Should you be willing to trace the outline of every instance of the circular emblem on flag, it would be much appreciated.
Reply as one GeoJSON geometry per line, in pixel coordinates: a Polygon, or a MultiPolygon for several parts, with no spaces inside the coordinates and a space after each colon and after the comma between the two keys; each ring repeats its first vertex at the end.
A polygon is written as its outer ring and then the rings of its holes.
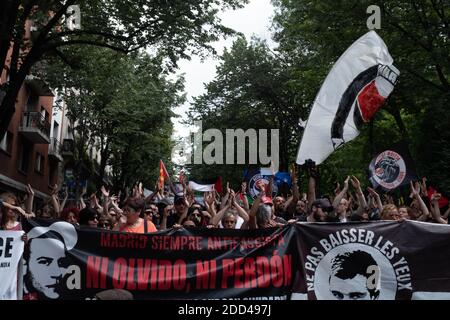
{"type": "Polygon", "coordinates": [[[387,189],[393,189],[401,185],[406,175],[406,165],[404,160],[401,155],[394,151],[390,150],[386,150],[378,155],[378,156],[375,160],[373,168],[373,178],[378,184],[387,189]]]}
{"type": "MultiPolygon", "coordinates": [[[[249,180],[248,185],[248,191],[251,197],[254,199],[258,196],[260,192],[259,190],[263,187],[268,186],[270,182],[268,177],[267,176],[263,176],[259,173],[257,173],[249,180]]],[[[276,184],[274,182],[272,189],[272,193],[275,194],[278,192],[278,188],[276,184]]]]}

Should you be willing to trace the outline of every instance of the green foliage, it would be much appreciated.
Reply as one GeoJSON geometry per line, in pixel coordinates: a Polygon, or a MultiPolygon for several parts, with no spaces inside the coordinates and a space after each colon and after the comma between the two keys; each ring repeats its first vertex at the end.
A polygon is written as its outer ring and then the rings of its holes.
{"type": "MultiPolygon", "coordinates": [[[[75,125],[79,147],[86,149],[90,146],[95,146],[101,155],[99,185],[107,165],[111,166],[114,174],[113,178],[115,187],[124,188],[139,180],[152,187],[157,176],[159,159],[167,160],[170,156],[172,127],[171,119],[173,115],[172,108],[182,103],[185,99],[180,93],[183,89],[183,78],[169,82],[167,70],[162,68],[162,62],[160,56],[152,57],[147,54],[122,55],[107,49],[79,47],[72,54],[78,57],[80,68],[74,70],[62,64],[53,64],[48,75],[56,87],[60,87],[62,97],[68,106],[68,116],[75,125]]],[[[84,161],[87,153],[82,151],[78,153],[84,161]]]]}
{"type": "MultiPolygon", "coordinates": [[[[280,154],[283,166],[295,160],[301,131],[297,124],[298,118],[307,119],[311,106],[326,76],[337,59],[354,41],[367,32],[366,22],[369,16],[366,12],[367,6],[375,4],[381,7],[381,30],[376,30],[387,45],[401,74],[397,85],[386,104],[369,125],[363,129],[359,137],[331,155],[320,167],[321,176],[319,185],[320,193],[331,193],[336,181],[342,182],[349,173],[358,176],[363,184],[367,186],[366,170],[374,153],[402,139],[406,139],[417,165],[419,174],[428,176],[432,184],[444,190],[450,190],[448,164],[450,160],[448,128],[449,121],[448,110],[450,87],[450,6],[448,2],[431,0],[408,1],[324,0],[313,1],[285,0],[273,0],[276,10],[273,23],[274,38],[279,44],[275,54],[257,39],[248,44],[242,39],[235,42],[231,50],[223,54],[216,79],[207,85],[207,93],[197,98],[192,108],[192,117],[203,120],[204,128],[279,128],[281,133],[280,154]]],[[[228,169],[224,166],[216,166],[212,172],[221,172],[236,179],[233,170],[241,172],[241,167],[228,169]]],[[[193,166],[194,173],[202,170],[193,166]]],[[[307,182],[302,179],[303,191],[307,182]]]]}
{"type": "MultiPolygon", "coordinates": [[[[441,147],[448,144],[447,128],[442,125],[448,117],[443,96],[449,94],[450,64],[449,20],[450,14],[449,2],[428,0],[414,1],[382,1],[378,2],[357,0],[335,1],[302,1],[276,0],[277,13],[274,19],[275,39],[279,41],[281,54],[289,60],[289,67],[292,77],[291,84],[307,104],[311,104],[331,66],[350,44],[367,32],[366,21],[369,16],[366,12],[367,6],[375,4],[381,7],[381,30],[377,30],[387,45],[394,59],[394,63],[401,71],[399,82],[390,97],[386,106],[378,113],[373,122],[373,128],[365,128],[359,137],[330,156],[321,166],[321,188],[329,188],[321,192],[330,192],[334,181],[342,181],[349,174],[354,174],[362,178],[373,153],[387,147],[402,138],[408,140],[420,174],[428,176],[433,184],[449,191],[448,167],[450,153],[441,147]]],[[[364,178],[361,183],[368,183],[364,178]]]]}
{"type": "MultiPolygon", "coordinates": [[[[225,129],[269,129],[278,129],[280,134],[280,166],[281,170],[286,170],[289,163],[287,158],[288,150],[297,149],[298,141],[295,133],[298,129],[298,116],[302,106],[295,101],[295,96],[287,84],[289,78],[281,60],[268,49],[267,44],[255,38],[250,44],[244,38],[238,38],[230,50],[226,50],[221,57],[221,62],[217,69],[217,77],[206,86],[207,92],[202,96],[195,98],[194,103],[190,111],[190,121],[203,120],[203,130],[211,128],[219,129],[225,138],[225,129]]],[[[249,167],[245,165],[218,165],[212,166],[192,165],[189,169],[192,175],[199,176],[221,175],[235,186],[241,185],[243,170],[249,167]]]]}
{"type": "Polygon", "coordinates": [[[241,7],[248,0],[170,0],[140,0],[124,1],[120,0],[58,1],[30,1],[0,1],[0,12],[5,12],[0,20],[0,56],[1,70],[8,68],[11,82],[0,85],[0,96],[5,98],[0,102],[0,139],[5,134],[14,112],[14,104],[19,91],[31,68],[46,80],[44,67],[36,65],[41,61],[56,58],[73,67],[78,65],[77,58],[72,53],[74,46],[103,47],[124,53],[137,52],[144,49],[159,53],[164,58],[162,62],[173,69],[180,58],[189,59],[191,54],[202,55],[214,51],[210,43],[235,32],[221,24],[217,14],[222,9],[241,7]],[[67,10],[70,5],[79,5],[81,14],[81,29],[69,30],[66,21],[71,18],[67,10]],[[29,36],[25,31],[26,21],[32,22],[34,30],[29,36]],[[7,57],[12,52],[11,58],[7,57]]]}

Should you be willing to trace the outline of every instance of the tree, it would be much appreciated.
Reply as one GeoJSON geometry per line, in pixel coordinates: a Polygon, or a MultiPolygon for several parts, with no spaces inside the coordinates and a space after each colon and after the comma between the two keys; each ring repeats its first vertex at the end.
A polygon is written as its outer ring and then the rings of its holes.
{"type": "MultiPolygon", "coordinates": [[[[448,1],[431,0],[405,1],[383,1],[380,5],[382,12],[381,29],[377,31],[386,43],[393,58],[395,66],[401,71],[399,81],[390,98],[369,127],[362,132],[360,137],[335,153],[322,166],[322,179],[329,182],[335,179],[342,181],[349,172],[336,173],[336,167],[359,171],[361,175],[373,152],[385,147],[400,138],[407,139],[421,173],[433,177],[436,184],[448,187],[450,175],[448,170],[442,170],[450,160],[450,153],[441,145],[448,145],[448,138],[445,134],[444,120],[448,119],[446,108],[449,102],[450,60],[449,30],[450,16],[450,6],[448,1]],[[363,165],[357,163],[361,159],[363,165]]],[[[351,43],[368,31],[366,25],[367,17],[366,8],[374,2],[357,0],[319,1],[300,1],[276,0],[277,13],[274,18],[275,38],[279,43],[279,53],[287,61],[288,71],[292,77],[291,84],[304,103],[311,106],[318,91],[332,65],[351,43]]]]}
{"type": "MultiPolygon", "coordinates": [[[[260,40],[254,38],[249,44],[244,38],[239,38],[233,44],[230,50],[226,50],[220,58],[221,62],[217,69],[217,77],[205,86],[208,92],[194,99],[194,103],[189,113],[191,121],[202,120],[204,130],[211,128],[219,129],[225,138],[225,129],[269,129],[278,129],[280,136],[280,170],[287,171],[290,161],[288,157],[298,145],[298,119],[303,105],[299,104],[289,86],[289,76],[282,61],[268,48],[267,44],[260,40]]],[[[228,178],[234,185],[239,186],[242,179],[242,171],[248,168],[248,165],[239,165],[231,166],[217,165],[206,168],[193,165],[188,168],[192,175],[207,176],[214,172],[228,178]]]]}
{"type": "Polygon", "coordinates": [[[135,0],[126,2],[117,0],[104,1],[100,0],[79,1],[73,0],[62,1],[54,0],[39,1],[35,0],[5,0],[0,2],[0,11],[2,15],[0,22],[0,60],[2,64],[2,70],[7,69],[9,73],[9,82],[2,84],[0,88],[3,98],[0,105],[0,140],[4,136],[15,110],[15,100],[26,76],[37,62],[51,56],[57,56],[70,66],[74,63],[66,56],[67,46],[84,45],[106,47],[126,54],[146,47],[162,52],[170,64],[175,65],[178,58],[187,58],[192,53],[200,53],[205,49],[212,50],[209,42],[217,40],[219,36],[232,34],[232,30],[221,25],[217,13],[220,9],[241,7],[247,0],[195,0],[191,1],[177,0],[170,1],[162,0],[135,0]],[[67,10],[70,5],[79,4],[82,15],[80,30],[69,30],[63,22],[72,15],[67,10]],[[25,27],[31,21],[36,30],[30,34],[25,32],[25,27]],[[8,60],[8,53],[11,48],[11,58],[8,60]]]}
{"type": "Polygon", "coordinates": [[[78,68],[74,70],[62,63],[54,63],[48,67],[48,75],[53,87],[59,89],[61,98],[65,101],[68,107],[68,114],[75,126],[79,161],[88,162],[86,156],[88,146],[94,146],[100,153],[99,176],[96,182],[98,186],[102,185],[106,166],[111,165],[115,174],[114,179],[115,184],[123,188],[137,180],[145,181],[153,185],[152,181],[157,171],[153,170],[157,165],[160,158],[166,159],[170,156],[172,128],[171,119],[173,115],[172,108],[182,103],[184,96],[180,94],[183,89],[183,78],[168,81],[169,72],[165,67],[159,54],[153,57],[146,53],[123,55],[104,48],[88,48],[80,46],[75,48],[71,54],[78,59],[78,68]]]}

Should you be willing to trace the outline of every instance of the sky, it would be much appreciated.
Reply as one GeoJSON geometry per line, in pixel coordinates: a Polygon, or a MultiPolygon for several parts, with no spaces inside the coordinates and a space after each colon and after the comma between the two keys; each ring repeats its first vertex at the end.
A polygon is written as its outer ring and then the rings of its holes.
{"type": "MultiPolygon", "coordinates": [[[[271,20],[274,14],[274,9],[269,0],[250,0],[248,4],[243,8],[238,10],[228,10],[220,13],[219,16],[222,20],[222,24],[244,34],[248,41],[254,34],[262,39],[266,39],[269,45],[274,48],[275,44],[271,39],[271,31],[270,33],[271,20]]],[[[180,61],[178,74],[184,74],[185,78],[185,89],[187,101],[184,105],[179,107],[174,110],[175,114],[179,115],[183,118],[171,118],[174,125],[174,138],[185,137],[189,135],[190,128],[181,124],[179,120],[187,118],[186,112],[188,111],[190,103],[193,101],[192,97],[198,96],[205,92],[205,84],[213,80],[215,76],[215,71],[219,62],[217,58],[209,57],[202,62],[200,58],[193,56],[191,60],[184,60],[180,61]]],[[[213,43],[213,46],[219,54],[223,53],[224,48],[230,48],[233,42],[233,38],[225,39],[213,43]]]]}

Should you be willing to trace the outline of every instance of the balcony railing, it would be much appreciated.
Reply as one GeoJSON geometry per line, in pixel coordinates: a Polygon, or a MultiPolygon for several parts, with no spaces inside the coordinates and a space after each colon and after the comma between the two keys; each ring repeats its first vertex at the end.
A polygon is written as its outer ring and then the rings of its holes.
{"type": "Polygon", "coordinates": [[[61,145],[58,139],[54,138],[52,138],[50,139],[49,152],[49,156],[52,156],[56,158],[61,161],[62,161],[61,150],[61,145]]]}
{"type": "Polygon", "coordinates": [[[33,112],[27,111],[29,112],[24,112],[22,116],[21,125],[19,129],[28,139],[35,143],[47,144],[50,143],[50,124],[40,112],[33,112]]]}

